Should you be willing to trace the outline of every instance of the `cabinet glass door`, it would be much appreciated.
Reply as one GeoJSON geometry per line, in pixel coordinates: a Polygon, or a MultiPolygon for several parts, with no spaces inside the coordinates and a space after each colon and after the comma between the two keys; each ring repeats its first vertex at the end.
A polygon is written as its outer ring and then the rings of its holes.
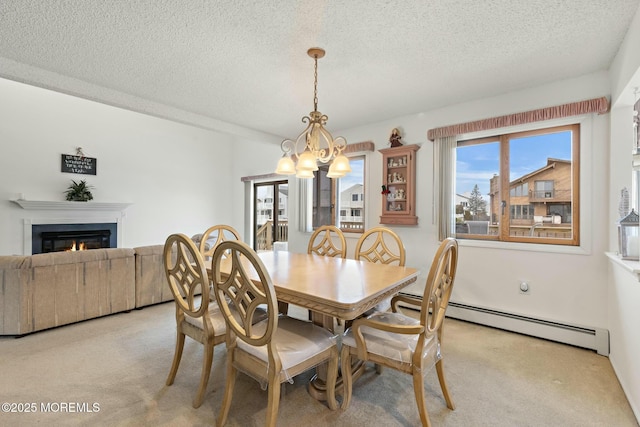
{"type": "Polygon", "coordinates": [[[387,161],[387,179],[386,210],[388,212],[405,212],[407,209],[407,162],[408,160],[406,155],[389,157],[387,161]]]}

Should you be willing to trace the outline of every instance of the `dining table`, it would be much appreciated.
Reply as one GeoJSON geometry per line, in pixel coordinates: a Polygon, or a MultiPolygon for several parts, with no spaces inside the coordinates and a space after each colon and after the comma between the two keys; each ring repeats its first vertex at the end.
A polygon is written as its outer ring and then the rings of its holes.
{"type": "MultiPolygon", "coordinates": [[[[416,268],[375,263],[357,260],[286,251],[265,251],[257,253],[272,280],[279,303],[292,304],[311,310],[313,322],[335,331],[336,319],[343,323],[355,319],[381,302],[417,280],[419,272],[416,268]]],[[[326,371],[319,366],[316,374],[310,383],[309,393],[319,400],[325,400],[324,378],[326,371]]],[[[228,271],[230,263],[223,260],[220,267],[223,274],[228,271]]],[[[356,366],[354,370],[361,372],[362,366],[356,366]]],[[[341,387],[340,378],[337,387],[341,387]]]]}

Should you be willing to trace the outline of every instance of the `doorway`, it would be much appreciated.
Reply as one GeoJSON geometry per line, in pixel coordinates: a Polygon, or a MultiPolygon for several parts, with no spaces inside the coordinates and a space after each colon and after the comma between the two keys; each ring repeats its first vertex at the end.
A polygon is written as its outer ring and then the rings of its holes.
{"type": "Polygon", "coordinates": [[[254,215],[253,234],[254,250],[258,251],[262,251],[278,249],[286,249],[288,238],[288,180],[264,182],[254,184],[254,215]]]}

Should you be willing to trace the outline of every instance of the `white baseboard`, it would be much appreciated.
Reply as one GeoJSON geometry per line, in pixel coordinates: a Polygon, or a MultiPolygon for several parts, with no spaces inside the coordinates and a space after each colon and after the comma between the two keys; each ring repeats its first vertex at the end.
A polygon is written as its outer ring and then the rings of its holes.
{"type": "Polygon", "coordinates": [[[446,315],[449,317],[489,326],[514,332],[594,350],[600,355],[609,356],[609,333],[607,329],[566,324],[509,313],[486,308],[467,305],[450,301],[446,315]]]}

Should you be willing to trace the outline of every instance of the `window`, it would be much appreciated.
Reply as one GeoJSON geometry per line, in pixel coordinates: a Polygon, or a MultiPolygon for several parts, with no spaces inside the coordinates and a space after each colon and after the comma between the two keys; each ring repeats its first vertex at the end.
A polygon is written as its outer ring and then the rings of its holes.
{"type": "Polygon", "coordinates": [[[331,179],[327,177],[329,165],[319,165],[319,170],[314,173],[312,196],[312,223],[314,229],[323,225],[337,225],[343,232],[362,232],[364,228],[364,213],[365,209],[364,198],[364,174],[365,156],[358,156],[349,158],[352,172],[341,179],[331,179]]]}
{"type": "Polygon", "coordinates": [[[521,196],[525,195],[526,196],[528,192],[528,183],[524,183],[519,185],[516,185],[510,189],[510,196],[521,196]]]}
{"type": "Polygon", "coordinates": [[[511,219],[533,219],[534,205],[511,205],[511,219]]]}
{"type": "Polygon", "coordinates": [[[458,141],[456,151],[455,193],[456,197],[456,238],[477,239],[572,245],[579,245],[578,215],[579,199],[579,124],[500,135],[479,139],[458,141]]]}
{"type": "Polygon", "coordinates": [[[312,192],[312,214],[313,220],[312,225],[314,229],[323,225],[330,225],[335,224],[334,215],[333,211],[335,206],[335,202],[334,185],[331,179],[327,177],[329,165],[321,165],[314,173],[312,192]]]}

